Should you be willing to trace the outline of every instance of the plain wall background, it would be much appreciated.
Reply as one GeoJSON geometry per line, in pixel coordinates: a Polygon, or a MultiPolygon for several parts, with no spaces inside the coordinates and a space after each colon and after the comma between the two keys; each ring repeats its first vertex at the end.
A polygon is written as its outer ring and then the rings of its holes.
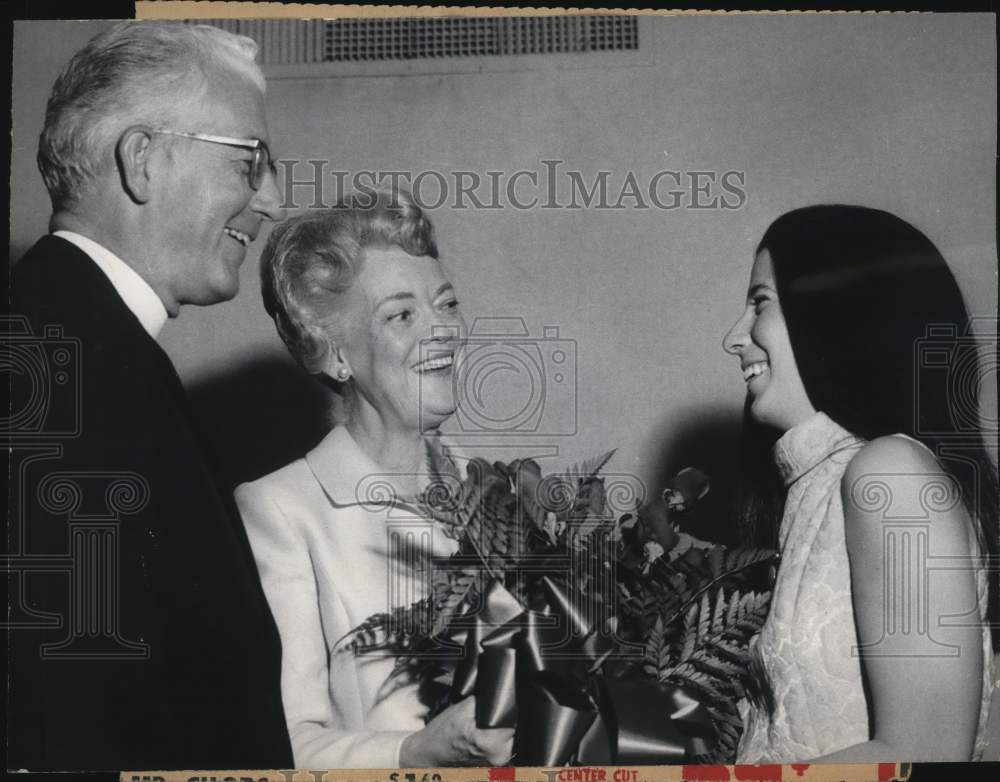
{"type": "MultiPolygon", "coordinates": [[[[926,232],[949,260],[973,313],[995,318],[997,306],[995,223],[996,89],[995,29],[991,15],[665,17],[651,20],[640,46],[652,54],[644,67],[561,69],[558,55],[529,70],[468,74],[271,80],[268,98],[274,152],[282,159],[326,159],[333,170],[541,171],[540,159],[560,159],[589,178],[606,169],[618,187],[630,170],[643,182],[660,170],[745,171],[748,202],[739,210],[458,210],[443,207],[432,212],[441,248],[467,317],[522,317],[533,336],[554,325],[577,349],[577,435],[559,438],[517,438],[509,450],[485,449],[498,457],[558,451],[551,464],[565,465],[614,446],[620,449],[609,471],[632,474],[653,487],[683,464],[695,463],[716,475],[718,503],[729,484],[744,390],[736,360],[721,351],[722,336],[740,313],[755,244],[771,220],[789,209],[817,202],[859,203],[895,212],[926,232]]],[[[324,434],[325,392],[292,364],[261,305],[257,273],[260,239],[248,255],[237,300],[210,308],[186,307],[160,338],[205,417],[232,480],[247,480],[293,459],[324,434]]],[[[16,259],[46,228],[50,206],[33,161],[48,89],[66,59],[106,22],[17,22],[14,45],[11,256],[16,259]]],[[[995,421],[995,371],[985,391],[995,421]]]]}

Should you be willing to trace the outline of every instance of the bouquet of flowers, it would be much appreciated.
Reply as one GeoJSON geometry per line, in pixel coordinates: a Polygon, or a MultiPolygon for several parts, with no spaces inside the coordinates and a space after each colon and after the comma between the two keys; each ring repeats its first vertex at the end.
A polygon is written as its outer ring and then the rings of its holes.
{"type": "Polygon", "coordinates": [[[761,589],[777,555],[765,549],[723,547],[699,541],[681,532],[675,519],[708,491],[708,479],[695,469],[681,470],[662,494],[663,503],[613,513],[602,472],[613,451],[560,474],[544,476],[534,460],[516,460],[508,464],[471,459],[463,475],[447,450],[435,441],[428,443],[432,480],[414,503],[459,544],[454,556],[436,563],[430,594],[415,604],[372,616],[338,643],[337,653],[390,653],[398,658],[390,683],[419,681],[431,705],[429,717],[474,692],[479,727],[516,727],[514,761],[519,765],[639,763],[732,763],[742,727],[736,704],[751,682],[749,644],[766,617],[770,593],[761,589]]]}

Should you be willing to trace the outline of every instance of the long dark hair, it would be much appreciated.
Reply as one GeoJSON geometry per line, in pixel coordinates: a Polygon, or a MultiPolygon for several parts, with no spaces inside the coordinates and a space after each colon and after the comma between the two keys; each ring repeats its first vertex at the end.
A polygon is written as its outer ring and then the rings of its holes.
{"type": "MultiPolygon", "coordinates": [[[[857,206],[821,205],[794,210],[781,216],[767,230],[756,249],[771,255],[778,295],[799,373],[813,406],[852,433],[866,439],[903,432],[925,444],[938,456],[941,468],[957,482],[985,554],[995,558],[998,551],[998,511],[997,470],[988,455],[978,418],[984,347],[973,339],[969,315],[957,284],[941,253],[923,233],[891,213],[857,206]]],[[[770,453],[778,434],[745,417],[743,488],[740,493],[742,530],[745,542],[774,547],[783,505],[783,492],[770,453]]],[[[1000,581],[996,572],[989,574],[989,612],[995,649],[1000,643],[1000,629],[997,625],[1000,581]]]]}

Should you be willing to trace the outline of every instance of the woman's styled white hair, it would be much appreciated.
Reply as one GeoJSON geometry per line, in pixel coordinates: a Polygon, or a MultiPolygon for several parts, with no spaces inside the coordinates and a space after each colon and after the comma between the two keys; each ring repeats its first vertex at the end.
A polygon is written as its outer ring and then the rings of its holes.
{"type": "Polygon", "coordinates": [[[274,320],[280,336],[295,359],[310,373],[322,373],[328,360],[328,331],[340,313],[341,297],[352,285],[364,262],[364,251],[371,247],[399,247],[412,256],[439,257],[432,223],[407,190],[374,189],[348,195],[332,208],[311,211],[278,224],[271,232],[261,255],[261,281],[265,309],[274,320]]]}
{"type": "Polygon", "coordinates": [[[48,101],[44,128],[40,137],[37,162],[55,210],[76,202],[85,183],[113,162],[114,150],[119,134],[132,124],[167,125],[180,103],[203,92],[213,73],[225,70],[245,76],[262,94],[265,89],[264,77],[256,63],[257,45],[253,40],[212,26],[162,22],[123,22],[92,38],[67,64],[55,82],[48,101]]]}

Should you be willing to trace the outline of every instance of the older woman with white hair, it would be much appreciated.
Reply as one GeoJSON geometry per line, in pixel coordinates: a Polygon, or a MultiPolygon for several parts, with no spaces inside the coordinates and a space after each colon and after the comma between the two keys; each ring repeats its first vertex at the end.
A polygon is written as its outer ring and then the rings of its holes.
{"type": "Polygon", "coordinates": [[[388,484],[399,498],[416,495],[426,472],[426,440],[454,412],[453,361],[466,329],[453,288],[440,264],[431,223],[406,192],[356,194],[334,208],[292,219],[273,230],[261,258],[264,302],[290,352],[308,371],[332,379],[342,400],[340,420],[314,450],[282,469],[237,489],[236,498],[247,527],[262,581],[283,641],[282,694],[296,766],[316,768],[415,767],[454,765],[501,765],[511,757],[512,729],[477,730],[472,697],[452,706],[425,724],[427,708],[420,700],[416,683],[383,689],[394,665],[394,658],[333,653],[335,642],[372,615],[423,597],[427,585],[418,578],[430,556],[452,554],[455,545],[431,520],[410,517],[406,529],[419,528],[413,549],[400,559],[390,507],[365,501],[366,483],[388,484]]]}

